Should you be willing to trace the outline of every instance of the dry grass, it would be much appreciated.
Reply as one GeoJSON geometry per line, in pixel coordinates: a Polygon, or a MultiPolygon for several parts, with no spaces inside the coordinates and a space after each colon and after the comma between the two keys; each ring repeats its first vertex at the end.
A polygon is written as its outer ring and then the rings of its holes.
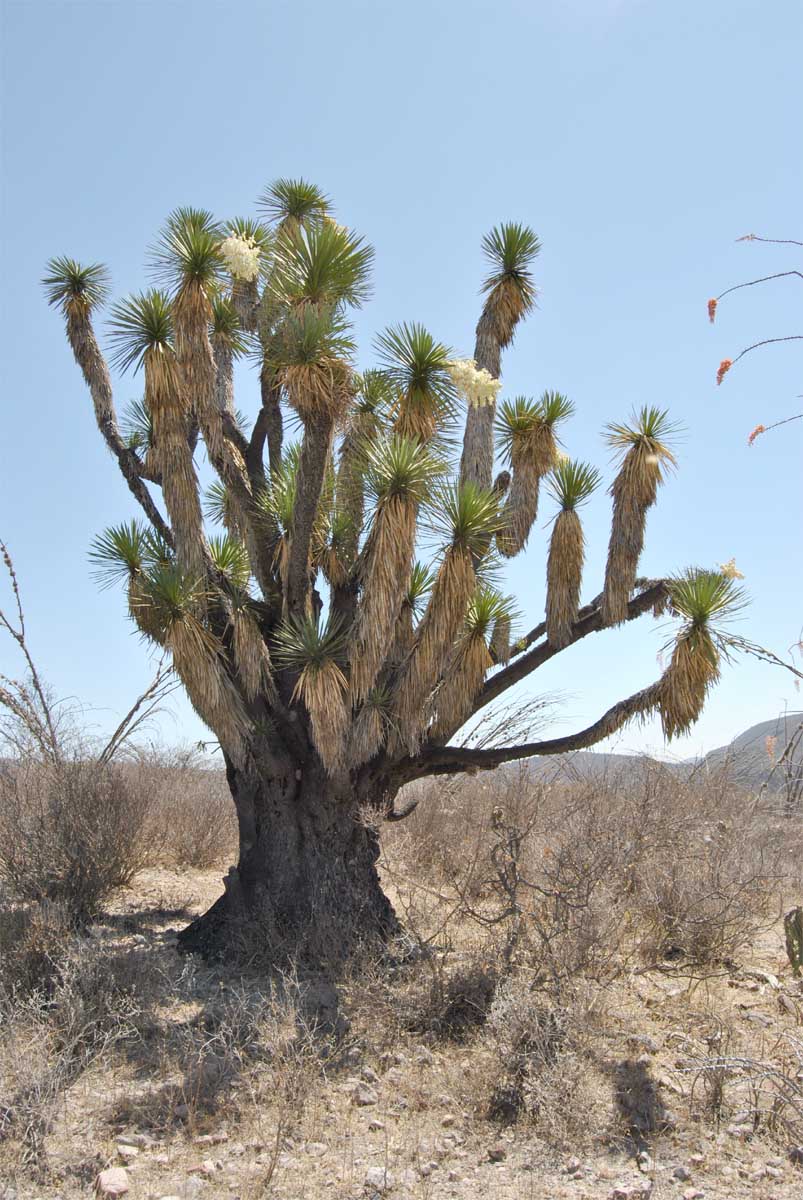
{"type": "MultiPolygon", "coordinates": [[[[79,935],[54,904],[7,909],[0,921],[0,1097],[0,1177],[14,1182],[20,1197],[84,1196],[97,1170],[139,1148],[128,1168],[136,1195],[183,1195],[191,1175],[206,1181],[205,1194],[313,1200],[324,1195],[372,1195],[381,1174],[392,1197],[507,1196],[608,1198],[616,1179],[654,1179],[654,1190],[674,1194],[669,1172],[682,1163],[712,1200],[758,1195],[793,1200],[797,1171],[788,1155],[803,1136],[801,1093],[803,994],[783,956],[782,904],[802,888],[800,831],[734,789],[725,774],[682,781],[653,763],[624,784],[614,779],[537,781],[522,770],[423,788],[420,805],[407,821],[389,827],[381,873],[407,930],[408,950],[387,964],[356,963],[341,981],[339,1034],[315,1022],[317,981],[231,972],[177,957],[170,927],[187,919],[174,908],[191,892],[202,910],[220,889],[215,872],[177,875],[163,867],[141,874],[88,935],[79,935]],[[756,1172],[768,1165],[779,1177],[755,1192],[756,1172]]],[[[209,784],[221,800],[224,782],[188,759],[160,766],[153,756],[125,768],[159,795],[156,812],[185,804],[188,826],[209,784]]]]}
{"type": "Polygon", "coordinates": [[[114,890],[126,884],[147,859],[145,838],[148,797],[118,765],[76,761],[62,761],[54,763],[32,762],[5,766],[0,773],[0,883],[17,901],[54,901],[61,904],[74,922],[83,923],[91,919],[114,890]]]}

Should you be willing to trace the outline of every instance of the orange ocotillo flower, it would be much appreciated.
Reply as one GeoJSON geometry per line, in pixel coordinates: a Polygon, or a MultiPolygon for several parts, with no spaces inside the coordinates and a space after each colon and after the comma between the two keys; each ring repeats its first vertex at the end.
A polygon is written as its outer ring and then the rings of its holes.
{"type": "Polygon", "coordinates": [[[723,359],[721,362],[717,372],[717,377],[716,379],[717,385],[720,385],[725,375],[730,369],[732,365],[732,360],[728,359],[723,359]]]}
{"type": "Polygon", "coordinates": [[[716,298],[708,299],[708,314],[710,322],[714,323],[718,302],[716,298]]]}
{"type": "Polygon", "coordinates": [[[752,446],[752,445],[757,437],[764,432],[766,427],[762,424],[758,424],[751,432],[748,437],[748,445],[752,446]]]}

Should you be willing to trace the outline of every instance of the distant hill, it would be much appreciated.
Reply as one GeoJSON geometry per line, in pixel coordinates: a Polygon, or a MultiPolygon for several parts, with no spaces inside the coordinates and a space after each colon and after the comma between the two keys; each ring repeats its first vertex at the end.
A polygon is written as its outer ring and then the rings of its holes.
{"type": "MultiPolygon", "coordinates": [[[[651,769],[686,777],[693,771],[719,770],[727,763],[737,784],[749,790],[757,790],[768,780],[768,790],[775,792],[783,790],[786,777],[782,768],[772,773],[773,762],[779,758],[796,729],[803,721],[803,712],[793,712],[761,722],[740,733],[727,745],[714,749],[701,758],[674,761],[660,760],[638,755],[583,751],[561,756],[550,756],[529,760],[530,771],[542,779],[582,780],[606,777],[620,779],[640,774],[648,763],[651,769]],[[774,744],[768,743],[769,738],[775,738],[774,744]]],[[[791,767],[799,779],[803,774],[803,740],[790,760],[791,767]]]]}
{"type": "MultiPolygon", "coordinates": [[[[769,778],[774,761],[781,756],[788,742],[803,719],[803,712],[793,712],[756,724],[734,738],[731,744],[715,749],[705,756],[704,762],[714,768],[718,768],[726,761],[731,764],[735,778],[744,786],[757,789],[769,778]],[[773,744],[767,739],[775,739],[773,744]]],[[[803,772],[803,746],[797,746],[797,752],[791,756],[791,766],[799,778],[803,772]]],[[[769,788],[774,791],[782,790],[784,779],[783,769],[777,769],[769,782],[769,788]]]]}

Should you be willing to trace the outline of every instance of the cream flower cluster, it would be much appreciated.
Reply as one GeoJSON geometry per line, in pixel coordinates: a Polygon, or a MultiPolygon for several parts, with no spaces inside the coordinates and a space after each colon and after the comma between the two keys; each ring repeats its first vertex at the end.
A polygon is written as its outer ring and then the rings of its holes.
{"type": "Polygon", "coordinates": [[[744,579],[744,574],[736,568],[735,558],[731,558],[728,562],[719,565],[720,574],[729,579],[744,579]]]}
{"type": "Polygon", "coordinates": [[[453,360],[447,363],[447,369],[458,391],[466,400],[471,407],[480,407],[494,404],[502,382],[493,378],[486,369],[477,369],[475,361],[471,359],[453,360]]]}
{"type": "Polygon", "coordinates": [[[230,273],[234,278],[247,281],[253,281],[258,277],[261,251],[253,238],[245,238],[235,235],[231,235],[222,241],[220,247],[221,255],[230,273]]]}

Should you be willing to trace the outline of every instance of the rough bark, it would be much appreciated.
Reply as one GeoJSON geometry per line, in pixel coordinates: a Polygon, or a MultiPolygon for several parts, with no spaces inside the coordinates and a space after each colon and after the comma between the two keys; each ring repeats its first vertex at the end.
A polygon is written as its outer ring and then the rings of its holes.
{"type": "MultiPolygon", "coordinates": [[[[485,489],[491,488],[494,457],[494,428],[496,409],[496,403],[477,407],[469,406],[467,411],[460,471],[460,483],[472,482],[485,489]]],[[[501,348],[495,332],[492,316],[485,308],[477,326],[474,358],[478,368],[487,370],[497,380],[501,375],[501,348]]]]}
{"type": "Polygon", "coordinates": [[[382,891],[376,867],[379,852],[378,831],[360,818],[360,797],[345,779],[339,784],[310,761],[298,769],[290,762],[281,768],[259,768],[252,755],[244,772],[227,762],[227,777],[237,811],[240,841],[239,860],[224,879],[225,891],[218,901],[179,936],[180,949],[210,957],[240,950],[248,959],[278,964],[291,959],[304,967],[335,969],[348,956],[361,949],[378,949],[399,930],[392,906],[382,891]]]}

